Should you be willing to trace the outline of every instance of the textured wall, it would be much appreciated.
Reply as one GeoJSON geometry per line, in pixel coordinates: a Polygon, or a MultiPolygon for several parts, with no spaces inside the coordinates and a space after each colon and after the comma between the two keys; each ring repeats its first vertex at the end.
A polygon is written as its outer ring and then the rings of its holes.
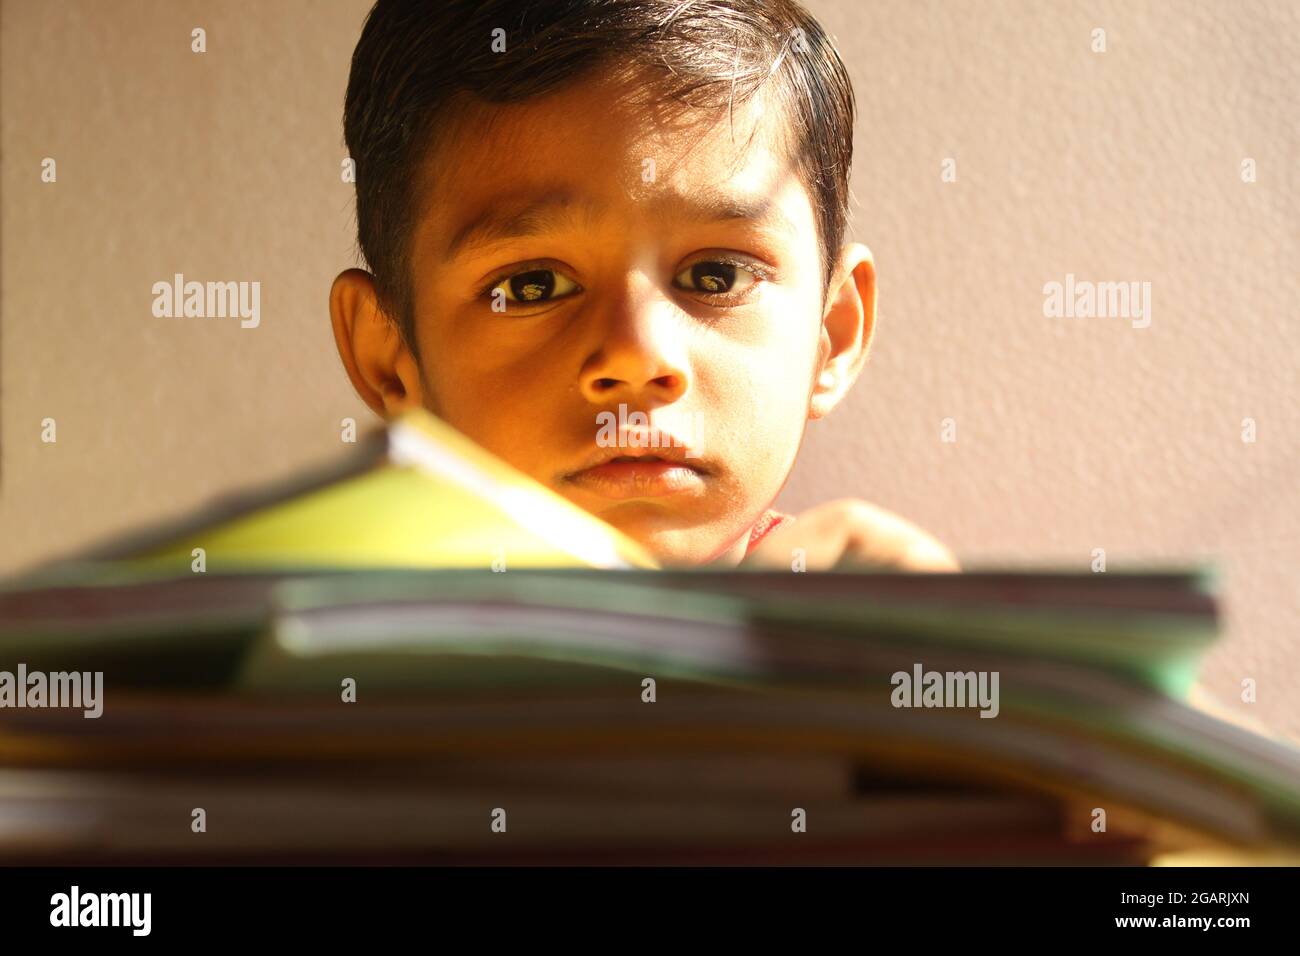
{"type": "MultiPolygon", "coordinates": [[[[1224,571],[1229,636],[1213,655],[1204,683],[1228,705],[1282,731],[1300,735],[1298,410],[1300,226],[1300,10],[1294,3],[887,3],[823,0],[810,4],[837,39],[854,76],[861,109],[854,176],[855,236],[875,250],[882,289],[878,335],[864,378],[844,408],[812,429],[782,503],[791,510],[846,493],[867,497],[916,519],[952,545],[968,566],[997,562],[1088,567],[1093,548],[1106,548],[1108,566],[1214,558],[1224,571]],[[1115,318],[1044,318],[1043,285],[1066,278],[1151,283],[1150,327],[1115,318]],[[1241,678],[1258,680],[1258,704],[1236,702],[1241,678]],[[1257,182],[1242,182],[1242,159],[1255,160],[1257,182]],[[1106,52],[1092,52],[1094,28],[1106,30],[1106,52]],[[1256,421],[1257,441],[1242,442],[1245,417],[1256,421]],[[941,177],[946,158],[956,160],[956,182],[941,177]],[[941,440],[950,417],[957,441],[941,440]]],[[[355,262],[350,187],[340,182],[342,92],[366,2],[189,3],[5,0],[0,8],[0,572],[15,569],[155,516],[180,513],[218,492],[268,478],[337,452],[339,419],[370,420],[341,373],[329,333],[325,296],[336,271],[355,262]],[[242,330],[236,320],[171,322],[151,317],[151,284],[181,271],[189,278],[260,280],[262,325],[242,330]],[[190,53],[190,29],[207,28],[208,52],[190,53]],[[57,159],[58,183],[40,182],[42,158],[57,159]],[[57,420],[58,443],[38,440],[44,417],[57,420]]]]}

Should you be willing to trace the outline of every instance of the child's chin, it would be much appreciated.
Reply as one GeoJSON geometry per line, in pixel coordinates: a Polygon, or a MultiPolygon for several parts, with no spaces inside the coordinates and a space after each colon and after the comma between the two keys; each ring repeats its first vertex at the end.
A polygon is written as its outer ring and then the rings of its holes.
{"type": "Polygon", "coordinates": [[[697,526],[684,528],[649,530],[620,529],[649,552],[662,567],[693,567],[726,560],[724,542],[720,542],[715,534],[707,533],[697,526]]]}
{"type": "Polygon", "coordinates": [[[706,514],[692,513],[703,511],[698,501],[684,507],[685,502],[660,499],[636,499],[593,510],[593,514],[639,544],[664,567],[696,566],[718,560],[727,549],[726,529],[711,508],[706,514]]]}
{"type": "Polygon", "coordinates": [[[700,567],[712,563],[715,557],[716,548],[711,548],[688,545],[677,545],[665,547],[656,547],[644,542],[645,547],[654,557],[660,566],[665,569],[700,567]]]}

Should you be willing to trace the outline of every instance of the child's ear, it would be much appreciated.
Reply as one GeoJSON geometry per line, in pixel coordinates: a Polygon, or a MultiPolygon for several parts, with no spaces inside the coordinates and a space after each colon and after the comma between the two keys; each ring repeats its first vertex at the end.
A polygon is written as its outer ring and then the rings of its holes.
{"type": "Polygon", "coordinates": [[[333,283],[330,298],[331,319],[337,348],[348,375],[358,394],[372,410],[386,418],[423,404],[420,371],[414,357],[406,347],[395,325],[380,309],[372,275],[360,269],[349,269],[340,274],[333,283]]]}
{"type": "Polygon", "coordinates": [[[869,248],[859,243],[845,245],[828,291],[821,333],[820,360],[813,385],[809,411],[809,419],[823,418],[838,404],[856,380],[865,362],[874,329],[876,313],[876,278],[873,258],[869,248]]]}

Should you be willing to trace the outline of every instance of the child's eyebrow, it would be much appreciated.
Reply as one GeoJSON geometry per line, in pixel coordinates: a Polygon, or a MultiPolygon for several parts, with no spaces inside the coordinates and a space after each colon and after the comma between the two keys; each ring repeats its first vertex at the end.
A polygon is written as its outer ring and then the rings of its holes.
{"type": "MultiPolygon", "coordinates": [[[[473,249],[503,240],[533,236],[576,224],[594,222],[606,207],[594,197],[565,188],[558,188],[512,200],[508,197],[495,199],[454,232],[443,253],[444,263],[473,249]]],[[[746,221],[761,225],[771,224],[787,232],[790,225],[771,198],[764,196],[736,195],[714,192],[691,196],[675,192],[666,192],[646,201],[667,216],[691,223],[709,222],[746,221]]]]}

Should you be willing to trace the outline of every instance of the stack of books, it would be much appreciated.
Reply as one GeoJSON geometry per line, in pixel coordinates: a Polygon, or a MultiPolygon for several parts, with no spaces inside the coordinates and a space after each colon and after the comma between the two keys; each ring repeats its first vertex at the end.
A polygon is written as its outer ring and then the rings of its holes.
{"type": "Polygon", "coordinates": [[[1217,631],[1212,576],[1198,572],[1072,574],[985,572],[950,575],[661,570],[636,544],[507,467],[434,419],[414,412],[363,443],[340,465],[263,493],[222,502],[199,516],[0,583],[0,861],[18,862],[871,863],[1143,863],[1190,851],[1285,856],[1300,847],[1300,752],[1192,709],[1183,700],[1217,631]]]}

